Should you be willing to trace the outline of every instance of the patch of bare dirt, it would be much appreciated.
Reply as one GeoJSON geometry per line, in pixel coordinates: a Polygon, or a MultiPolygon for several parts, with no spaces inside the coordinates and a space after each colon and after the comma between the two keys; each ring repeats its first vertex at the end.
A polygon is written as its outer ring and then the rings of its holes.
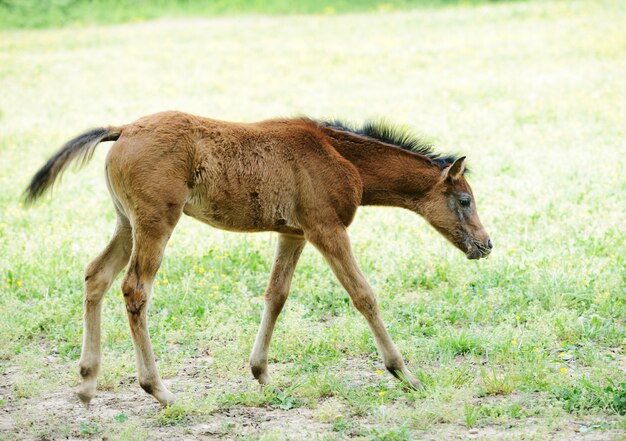
{"type": "Polygon", "coordinates": [[[261,434],[278,431],[291,439],[306,439],[313,435],[326,432],[329,428],[315,419],[312,409],[302,408],[285,411],[271,408],[234,406],[230,408],[219,410],[207,416],[187,418],[183,423],[170,426],[160,426],[157,421],[158,404],[137,387],[132,390],[116,392],[100,392],[88,410],[83,408],[70,390],[48,394],[27,401],[18,408],[0,415],[0,433],[8,438],[42,440],[87,438],[96,439],[115,439],[114,433],[119,433],[125,425],[136,424],[138,428],[146,431],[147,440],[231,439],[236,436],[261,434]],[[124,421],[115,420],[124,414],[124,421]]]}
{"type": "MultiPolygon", "coordinates": [[[[233,439],[242,436],[256,436],[276,433],[278,439],[304,440],[329,435],[340,439],[349,437],[357,432],[333,432],[329,418],[321,418],[326,400],[320,400],[318,410],[303,407],[287,410],[265,407],[248,407],[239,405],[218,409],[213,412],[187,415],[179,422],[170,426],[160,426],[158,405],[154,399],[143,392],[131,376],[124,379],[116,391],[99,390],[89,409],[83,408],[71,389],[44,392],[33,398],[19,399],[12,397],[13,385],[20,372],[10,367],[0,376],[0,398],[5,402],[0,408],[0,440],[35,440],[80,439],[111,440],[123,437],[156,440],[198,440],[233,439]]],[[[512,420],[508,424],[490,425],[469,429],[459,423],[442,422],[431,425],[423,430],[411,429],[411,439],[437,440],[448,439],[477,440],[586,440],[597,441],[626,439],[622,430],[615,429],[617,418],[610,420],[594,417],[558,421],[532,417],[512,420]]],[[[177,376],[164,381],[173,392],[201,398],[210,396],[216,386],[199,377],[213,361],[208,356],[183,361],[177,376]]],[[[366,358],[356,358],[342,363],[341,371],[357,388],[381,380],[381,374],[375,373],[379,362],[366,358]]],[[[364,429],[372,428],[379,423],[375,415],[364,415],[358,418],[358,426],[364,429]]],[[[227,381],[231,391],[244,391],[247,383],[241,378],[231,380],[216,380],[221,383],[227,381]]],[[[328,404],[334,414],[342,406],[340,398],[332,398],[338,406],[328,404]]],[[[486,397],[482,402],[490,402],[498,399],[486,397]]],[[[510,396],[505,399],[515,401],[515,397],[510,396]]],[[[274,365],[274,372],[282,368],[274,365]]],[[[390,386],[396,383],[390,379],[390,386]]]]}
{"type": "Polygon", "coordinates": [[[623,432],[614,430],[606,430],[601,427],[606,426],[606,421],[590,420],[574,422],[574,421],[552,428],[553,422],[548,420],[537,418],[528,418],[520,421],[515,426],[489,426],[469,429],[456,425],[443,425],[435,427],[430,433],[424,434],[422,440],[433,441],[458,439],[463,440],[497,440],[505,441],[526,440],[534,440],[573,441],[577,440],[594,441],[622,441],[626,439],[623,432]]]}
{"type": "MultiPolygon", "coordinates": [[[[307,439],[313,435],[328,431],[328,425],[320,422],[311,408],[300,408],[288,410],[260,407],[234,406],[217,410],[208,415],[193,415],[184,417],[181,423],[163,426],[159,424],[158,417],[160,409],[157,402],[139,388],[135,379],[130,376],[123,378],[118,391],[99,390],[88,409],[84,408],[71,389],[58,390],[27,399],[17,399],[11,396],[15,377],[19,372],[8,369],[0,378],[0,396],[6,403],[0,410],[0,440],[21,440],[94,439],[109,440],[114,439],[128,427],[143,431],[146,439],[158,440],[231,439],[238,436],[267,434],[276,431],[292,439],[307,439]]],[[[210,395],[212,386],[197,376],[213,362],[209,357],[187,360],[182,365],[177,376],[163,381],[174,393],[185,393],[200,397],[210,395]]],[[[232,390],[244,389],[244,381],[232,381],[232,390]]]]}

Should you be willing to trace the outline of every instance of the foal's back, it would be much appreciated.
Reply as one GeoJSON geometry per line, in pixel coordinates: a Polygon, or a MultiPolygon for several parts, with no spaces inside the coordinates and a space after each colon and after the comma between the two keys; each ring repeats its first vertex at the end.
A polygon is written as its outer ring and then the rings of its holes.
{"type": "Polygon", "coordinates": [[[240,231],[274,231],[299,235],[310,225],[319,225],[321,215],[331,222],[350,223],[361,197],[361,183],[357,170],[333,148],[315,122],[304,119],[269,120],[251,124],[224,122],[178,112],[165,112],[145,117],[123,128],[121,136],[109,153],[107,160],[107,177],[114,200],[130,218],[138,205],[154,205],[174,209],[181,203],[184,213],[221,229],[240,231]]]}

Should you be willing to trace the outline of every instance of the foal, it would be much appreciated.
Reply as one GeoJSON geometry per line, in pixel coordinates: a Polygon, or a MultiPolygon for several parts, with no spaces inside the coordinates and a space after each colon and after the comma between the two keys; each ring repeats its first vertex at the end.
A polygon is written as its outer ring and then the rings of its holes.
{"type": "Polygon", "coordinates": [[[319,250],[370,326],[387,370],[416,388],[420,384],[408,369],[386,330],[371,289],[353,257],[347,230],[359,205],[381,205],[403,207],[419,214],[472,260],[489,255],[492,244],[479,219],[471,189],[464,177],[464,157],[439,156],[418,139],[381,124],[368,124],[356,130],[337,122],[322,122],[303,118],[270,120],[251,124],[224,122],[178,112],[164,112],[144,117],[125,126],[93,129],[68,142],[34,176],[25,195],[30,203],[50,188],[73,159],[89,160],[98,142],[115,141],[106,158],[105,178],[117,215],[117,225],[108,246],[85,269],[84,332],[80,368],[82,381],[77,394],[87,407],[95,392],[101,354],[100,344],[102,298],[122,269],[128,267],[121,285],[136,355],[140,386],[165,406],[174,401],[174,395],[165,387],[158,373],[147,327],[147,311],[153,283],[171,233],[183,213],[220,229],[247,232],[272,231],[280,234],[265,298],[265,308],[250,360],[253,375],[262,385],[269,382],[267,355],[274,326],[288,295],[290,282],[304,245],[309,241],[319,250]]]}

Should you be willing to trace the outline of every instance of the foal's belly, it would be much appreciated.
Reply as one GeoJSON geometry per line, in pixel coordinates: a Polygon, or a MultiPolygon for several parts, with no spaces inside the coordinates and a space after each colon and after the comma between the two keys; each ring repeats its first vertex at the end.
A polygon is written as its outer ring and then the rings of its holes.
{"type": "Polygon", "coordinates": [[[270,205],[256,192],[251,192],[245,197],[238,197],[234,196],[229,199],[204,197],[197,195],[191,195],[183,209],[185,214],[211,226],[228,231],[249,232],[274,231],[282,233],[297,234],[302,234],[301,228],[294,220],[290,209],[284,204],[274,204],[270,205]]]}

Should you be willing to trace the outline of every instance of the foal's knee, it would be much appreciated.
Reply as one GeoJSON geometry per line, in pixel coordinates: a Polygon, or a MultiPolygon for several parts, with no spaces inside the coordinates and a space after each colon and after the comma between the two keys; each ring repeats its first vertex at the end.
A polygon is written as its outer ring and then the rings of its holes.
{"type": "Polygon", "coordinates": [[[143,285],[136,276],[128,274],[123,281],[121,287],[124,298],[126,309],[130,316],[139,316],[141,313],[147,301],[147,296],[143,285]]]}
{"type": "Polygon", "coordinates": [[[354,307],[366,317],[371,317],[375,316],[378,312],[378,308],[376,300],[371,292],[364,292],[364,293],[351,296],[352,304],[353,302],[354,307]]]}
{"type": "Polygon", "coordinates": [[[264,299],[266,307],[271,308],[271,313],[276,315],[280,313],[288,297],[288,289],[282,288],[284,287],[276,288],[272,287],[267,289],[264,294],[264,299]]]}

